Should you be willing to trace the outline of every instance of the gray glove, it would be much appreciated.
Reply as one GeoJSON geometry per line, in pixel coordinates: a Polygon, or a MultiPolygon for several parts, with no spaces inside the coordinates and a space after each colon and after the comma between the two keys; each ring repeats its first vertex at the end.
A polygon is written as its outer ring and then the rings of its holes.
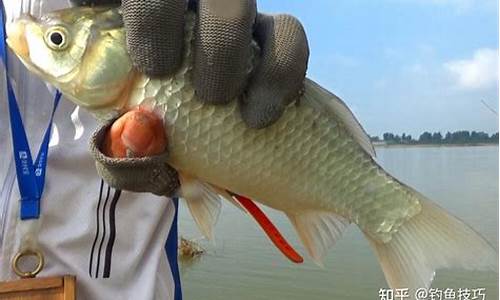
{"type": "MultiPolygon", "coordinates": [[[[288,104],[299,96],[302,89],[309,55],[307,39],[303,28],[297,19],[288,15],[279,15],[269,16],[256,13],[256,0],[189,0],[189,9],[195,10],[198,16],[195,37],[193,77],[195,90],[200,101],[217,105],[229,103],[233,99],[238,98],[242,118],[250,128],[263,128],[272,124],[280,117],[288,104]],[[261,57],[250,79],[247,78],[247,62],[251,52],[251,41],[254,37],[261,49],[261,57]]],[[[135,65],[139,70],[151,76],[163,76],[173,74],[181,63],[183,49],[186,6],[186,0],[70,0],[76,5],[98,5],[122,3],[128,50],[135,65]]],[[[156,157],[125,159],[114,159],[105,156],[99,151],[101,128],[91,141],[91,149],[94,156],[99,174],[113,187],[138,192],[149,192],[171,196],[180,184],[175,170],[165,163],[166,154],[156,157]]]]}
{"type": "Polygon", "coordinates": [[[169,154],[165,152],[160,155],[140,158],[112,158],[108,157],[101,152],[100,148],[105,135],[111,124],[111,122],[99,128],[93,135],[90,140],[90,150],[96,163],[97,172],[109,185],[115,188],[137,192],[150,192],[157,195],[170,196],[174,196],[180,185],[177,171],[165,163],[169,154]]]}
{"type": "MultiPolygon", "coordinates": [[[[263,128],[272,124],[281,116],[286,106],[301,93],[306,70],[309,53],[306,35],[300,23],[296,18],[286,15],[267,16],[256,13],[256,0],[191,0],[188,7],[197,11],[196,45],[194,51],[194,86],[199,99],[205,103],[224,104],[238,97],[242,118],[250,128],[263,128]],[[247,61],[250,54],[250,45],[252,37],[256,39],[261,49],[261,59],[249,81],[247,78],[247,61]]],[[[70,0],[76,5],[99,5],[122,2],[128,49],[134,63],[139,70],[151,76],[161,76],[171,74],[176,71],[181,62],[183,46],[186,0],[70,0]]]]}

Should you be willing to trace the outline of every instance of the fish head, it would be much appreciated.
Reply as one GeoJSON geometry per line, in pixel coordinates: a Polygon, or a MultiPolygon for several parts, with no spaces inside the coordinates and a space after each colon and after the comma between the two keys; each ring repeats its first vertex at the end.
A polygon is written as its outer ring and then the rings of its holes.
{"type": "Polygon", "coordinates": [[[117,108],[123,104],[123,95],[134,72],[131,61],[127,52],[122,17],[119,8],[111,7],[92,8],[88,7],[79,7],[61,10],[50,13],[38,18],[28,15],[21,16],[7,27],[7,42],[9,46],[28,69],[56,87],[71,101],[90,110],[95,110],[103,108],[117,108]]]}

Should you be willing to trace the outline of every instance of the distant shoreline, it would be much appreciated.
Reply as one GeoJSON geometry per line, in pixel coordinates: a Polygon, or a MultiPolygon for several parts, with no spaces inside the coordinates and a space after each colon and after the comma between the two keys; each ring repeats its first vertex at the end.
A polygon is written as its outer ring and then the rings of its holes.
{"type": "Polygon", "coordinates": [[[451,147],[457,147],[478,146],[495,145],[499,145],[499,134],[498,132],[491,134],[481,131],[476,131],[461,130],[453,132],[447,132],[444,134],[437,132],[432,133],[428,131],[423,132],[419,137],[415,139],[410,134],[402,133],[401,135],[388,132],[384,133],[381,138],[378,136],[370,136],[370,140],[376,145],[380,147],[451,147]]]}
{"type": "Polygon", "coordinates": [[[411,147],[415,147],[415,148],[419,147],[423,148],[438,147],[474,147],[495,146],[499,147],[499,144],[493,143],[472,143],[450,144],[391,144],[383,143],[377,142],[379,143],[372,143],[374,147],[387,148],[394,148],[411,147]]]}

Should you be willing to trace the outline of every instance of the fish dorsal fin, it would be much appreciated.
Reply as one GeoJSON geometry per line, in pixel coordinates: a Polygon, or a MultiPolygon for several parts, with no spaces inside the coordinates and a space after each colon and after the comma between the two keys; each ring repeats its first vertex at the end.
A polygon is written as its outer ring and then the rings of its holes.
{"type": "Polygon", "coordinates": [[[212,241],[214,240],[214,231],[213,229],[216,223],[221,210],[222,203],[220,195],[208,184],[197,179],[184,174],[179,174],[181,185],[181,197],[184,198],[194,220],[202,234],[208,239],[212,241]]]}
{"type": "Polygon", "coordinates": [[[320,266],[323,266],[323,259],[327,252],[336,242],[342,235],[349,222],[344,218],[332,212],[320,211],[306,211],[302,213],[298,214],[287,213],[287,215],[297,232],[301,240],[314,262],[320,266]]]}
{"type": "Polygon", "coordinates": [[[305,94],[300,100],[322,111],[325,111],[332,115],[336,120],[340,121],[350,134],[359,144],[365,151],[373,157],[377,156],[368,135],[346,104],[338,97],[325,89],[310,79],[305,79],[305,94]]]}

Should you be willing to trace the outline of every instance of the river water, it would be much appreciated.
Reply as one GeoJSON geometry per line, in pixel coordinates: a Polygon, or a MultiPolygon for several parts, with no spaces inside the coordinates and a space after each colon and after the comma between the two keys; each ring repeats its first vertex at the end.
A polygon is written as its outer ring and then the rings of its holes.
{"type": "MultiPolygon", "coordinates": [[[[275,224],[300,253],[304,254],[305,262],[299,266],[288,261],[278,252],[252,219],[226,202],[216,227],[216,240],[214,244],[202,240],[185,206],[181,205],[180,220],[180,234],[186,238],[197,239],[207,251],[205,255],[193,261],[181,263],[184,297],[189,300],[242,299],[312,300],[317,299],[379,299],[379,289],[387,288],[382,271],[368,243],[356,226],[350,226],[344,236],[326,257],[323,268],[316,266],[307,256],[287,218],[281,212],[265,209],[275,224]]],[[[377,159],[384,168],[397,178],[413,187],[471,225],[491,242],[498,250],[498,164],[498,146],[493,146],[476,147],[409,147],[377,148],[377,159]]],[[[458,289],[483,289],[487,299],[498,299],[498,274],[491,272],[475,272],[459,270],[439,270],[432,287],[444,290],[449,287],[458,293],[458,289]]]]}

